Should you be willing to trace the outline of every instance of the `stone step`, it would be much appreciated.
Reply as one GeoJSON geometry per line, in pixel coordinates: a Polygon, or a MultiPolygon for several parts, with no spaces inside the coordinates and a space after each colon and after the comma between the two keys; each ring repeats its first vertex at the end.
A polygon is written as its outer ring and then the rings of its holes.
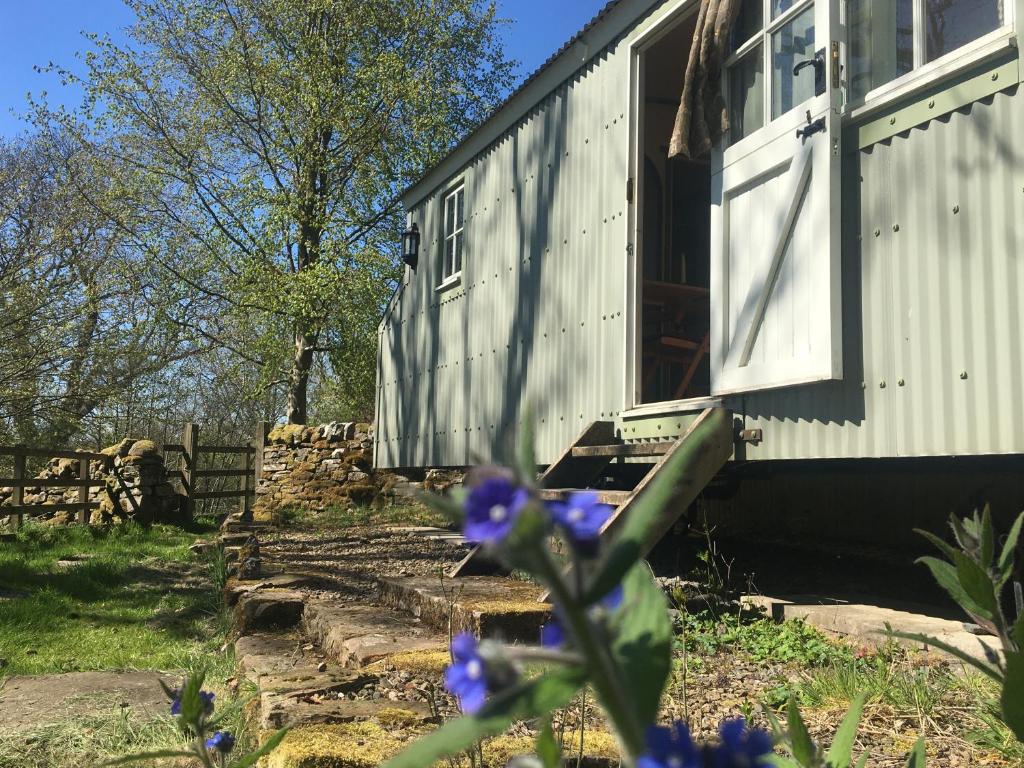
{"type": "MultiPolygon", "coordinates": [[[[384,711],[376,720],[341,724],[301,727],[290,730],[279,747],[266,758],[268,768],[376,768],[400,752],[431,727],[402,721],[399,714],[384,711]]],[[[578,737],[573,741],[574,734],[566,734],[566,765],[578,765],[582,768],[615,768],[620,760],[614,738],[608,732],[587,730],[584,735],[584,756],[577,762],[578,737]]],[[[481,768],[505,768],[513,757],[534,753],[536,737],[526,734],[516,735],[506,734],[484,740],[481,746],[482,763],[475,763],[481,768]]],[[[465,759],[456,757],[452,765],[467,766],[465,759]]],[[[442,760],[437,765],[450,764],[442,760]]]]}
{"type": "Polygon", "coordinates": [[[550,618],[550,605],[538,602],[543,590],[535,584],[503,577],[481,576],[469,576],[441,581],[438,577],[378,578],[381,602],[412,615],[428,626],[447,636],[450,620],[452,633],[467,631],[483,637],[512,642],[535,643],[539,637],[540,627],[550,618]]]}
{"type": "Polygon", "coordinates": [[[318,645],[327,657],[345,667],[362,668],[379,661],[397,659],[409,654],[447,654],[447,637],[409,616],[387,606],[375,606],[356,603],[344,603],[322,600],[311,600],[307,604],[303,619],[303,627],[310,639],[318,645]]]}
{"type": "Polygon", "coordinates": [[[234,608],[234,634],[241,636],[263,630],[275,628],[286,629],[297,626],[303,614],[305,599],[304,593],[291,589],[269,588],[264,590],[255,590],[242,593],[238,598],[234,608]]]}

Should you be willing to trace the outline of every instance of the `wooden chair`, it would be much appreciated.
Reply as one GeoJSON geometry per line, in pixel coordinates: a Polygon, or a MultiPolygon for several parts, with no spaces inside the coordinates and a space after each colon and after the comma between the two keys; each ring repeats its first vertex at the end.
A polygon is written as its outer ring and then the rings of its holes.
{"type": "Polygon", "coordinates": [[[646,322],[649,316],[646,310],[650,307],[655,332],[649,337],[644,336],[643,351],[645,372],[642,383],[643,391],[647,391],[662,365],[677,364],[684,366],[684,372],[674,391],[673,399],[684,399],[709,350],[709,290],[703,287],[645,280],[643,298],[646,322]]]}

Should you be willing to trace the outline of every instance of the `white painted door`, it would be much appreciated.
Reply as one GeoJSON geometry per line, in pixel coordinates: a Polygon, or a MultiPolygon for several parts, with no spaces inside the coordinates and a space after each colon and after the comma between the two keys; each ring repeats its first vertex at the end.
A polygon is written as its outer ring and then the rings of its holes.
{"type": "Polygon", "coordinates": [[[840,48],[838,41],[838,0],[753,0],[744,4],[737,26],[735,51],[727,63],[724,78],[730,113],[730,134],[714,153],[712,171],[711,338],[711,384],[716,395],[842,378],[841,326],[839,166],[840,48]]]}

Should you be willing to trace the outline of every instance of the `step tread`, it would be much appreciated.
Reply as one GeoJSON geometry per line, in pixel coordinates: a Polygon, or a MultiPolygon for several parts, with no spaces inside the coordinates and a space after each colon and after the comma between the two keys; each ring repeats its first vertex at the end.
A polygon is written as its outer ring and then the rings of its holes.
{"type": "Polygon", "coordinates": [[[550,606],[538,601],[543,589],[531,582],[502,577],[472,576],[441,580],[435,577],[378,577],[381,601],[395,609],[408,612],[447,637],[450,616],[453,632],[468,631],[482,637],[500,638],[507,641],[536,641],[541,625],[550,617],[550,606]]]}
{"type": "Polygon", "coordinates": [[[562,488],[554,489],[546,488],[544,489],[539,489],[538,494],[542,500],[563,500],[573,493],[586,491],[596,493],[600,503],[607,504],[614,506],[619,506],[624,503],[633,496],[633,491],[593,489],[580,489],[562,488]]]}
{"type": "Polygon", "coordinates": [[[632,443],[590,446],[577,446],[572,449],[572,455],[577,458],[584,457],[650,457],[664,455],[675,445],[675,441],[661,441],[646,443],[632,443]]]}

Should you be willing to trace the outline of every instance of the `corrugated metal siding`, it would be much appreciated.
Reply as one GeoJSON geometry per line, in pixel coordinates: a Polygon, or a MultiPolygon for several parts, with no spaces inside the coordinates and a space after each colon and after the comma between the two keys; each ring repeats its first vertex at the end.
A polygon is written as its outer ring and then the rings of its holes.
{"type": "Polygon", "coordinates": [[[433,288],[440,282],[441,212],[444,189],[438,191],[412,212],[423,233],[419,272],[407,275],[380,334],[376,463],[380,467],[466,465],[498,455],[514,434],[527,402],[535,409],[539,461],[550,462],[589,421],[620,411],[625,398],[627,227],[625,190],[628,173],[628,49],[615,43],[594,58],[463,171],[466,193],[466,252],[461,286],[440,293],[433,288]]]}
{"type": "Polygon", "coordinates": [[[1024,282],[1024,146],[1024,96],[1015,88],[849,156],[844,166],[844,381],[747,395],[730,404],[745,415],[746,426],[764,428],[764,443],[746,448],[748,459],[768,459],[958,455],[1024,452],[1024,356],[1021,341],[1024,282]]]}

